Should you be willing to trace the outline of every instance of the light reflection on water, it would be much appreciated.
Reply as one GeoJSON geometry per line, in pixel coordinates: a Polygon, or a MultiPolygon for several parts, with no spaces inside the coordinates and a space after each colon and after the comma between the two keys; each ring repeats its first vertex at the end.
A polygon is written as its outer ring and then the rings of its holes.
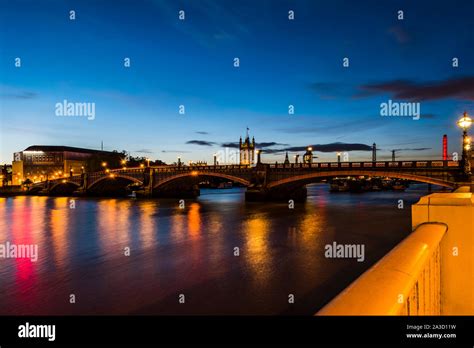
{"type": "Polygon", "coordinates": [[[326,185],[309,186],[308,201],[289,210],[286,203],[244,203],[242,189],[204,190],[197,201],[187,200],[184,210],[179,208],[178,200],[75,199],[75,208],[71,210],[71,198],[26,197],[0,198],[0,243],[39,244],[39,258],[37,262],[21,259],[0,259],[0,314],[311,314],[389,250],[410,231],[410,204],[426,193],[426,185],[418,185],[406,192],[385,192],[358,194],[330,194],[326,185]],[[366,247],[366,261],[360,264],[354,260],[324,259],[324,245],[334,241],[341,243],[363,243],[366,247]],[[177,296],[185,293],[187,300],[185,305],[178,305],[177,296]],[[406,210],[397,210],[397,200],[405,199],[406,210]],[[287,299],[290,293],[295,295],[296,303],[289,306],[287,299]],[[70,293],[76,295],[77,303],[73,305],[68,303],[70,293]],[[130,256],[125,256],[125,248],[130,248],[130,256]],[[240,256],[234,255],[237,246],[240,256]]]}

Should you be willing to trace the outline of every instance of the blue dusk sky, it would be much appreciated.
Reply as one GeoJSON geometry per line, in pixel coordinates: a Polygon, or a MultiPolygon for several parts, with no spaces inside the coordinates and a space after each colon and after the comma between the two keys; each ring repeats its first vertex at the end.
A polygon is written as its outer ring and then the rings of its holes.
{"type": "Polygon", "coordinates": [[[337,150],[348,151],[351,160],[370,160],[372,143],[377,142],[379,159],[389,159],[394,148],[400,159],[435,159],[441,157],[443,134],[448,134],[450,152],[459,151],[460,132],[455,123],[464,110],[474,115],[474,0],[418,1],[260,0],[140,0],[36,0],[30,1],[10,0],[0,2],[0,162],[11,163],[14,153],[32,145],[63,145],[99,149],[103,140],[105,150],[125,150],[134,155],[174,162],[179,155],[184,160],[212,162],[212,155],[228,146],[232,148],[249,127],[259,147],[264,150],[263,161],[282,161],[286,150],[292,156],[312,144],[320,160],[335,160],[337,150]],[[380,104],[388,101],[420,103],[421,118],[380,116],[380,104]],[[64,101],[95,103],[95,117],[57,117],[55,105],[64,101]],[[185,10],[185,20],[178,20],[179,10],[185,10]],[[131,58],[131,67],[124,67],[125,57],[131,58]],[[288,20],[288,10],[294,10],[294,20],[288,20]],[[185,115],[179,114],[179,105],[185,105],[185,115]],[[344,57],[349,58],[349,67],[342,66],[344,57]],[[294,105],[294,114],[288,114],[288,105],[294,105]],[[70,10],[75,10],[75,20],[70,19],[70,10]],[[398,19],[398,10],[403,10],[403,20],[398,19]],[[459,65],[453,68],[453,58],[458,58],[459,65]],[[15,66],[16,58],[21,58],[21,67],[15,66]],[[237,56],[241,66],[233,66],[237,56]]]}

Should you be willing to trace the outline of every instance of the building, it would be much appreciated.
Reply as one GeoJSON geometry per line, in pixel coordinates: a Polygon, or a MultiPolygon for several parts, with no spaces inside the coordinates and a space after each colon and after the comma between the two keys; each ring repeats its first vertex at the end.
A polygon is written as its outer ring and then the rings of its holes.
{"type": "Polygon", "coordinates": [[[110,166],[112,169],[117,162],[119,164],[123,154],[112,152],[80,148],[64,146],[33,145],[23,151],[15,153],[12,165],[12,185],[19,185],[27,179],[36,182],[77,174],[86,171],[96,171],[100,165],[95,162],[106,161],[110,162],[110,166]]]}
{"type": "Polygon", "coordinates": [[[3,186],[8,186],[12,184],[12,165],[9,165],[5,164],[1,166],[0,171],[0,187],[3,186]]]}
{"type": "Polygon", "coordinates": [[[251,142],[248,133],[248,128],[247,130],[247,134],[244,142],[242,142],[242,138],[240,138],[239,146],[240,158],[240,164],[243,165],[253,165],[255,161],[255,140],[253,136],[252,140],[251,142]]]}

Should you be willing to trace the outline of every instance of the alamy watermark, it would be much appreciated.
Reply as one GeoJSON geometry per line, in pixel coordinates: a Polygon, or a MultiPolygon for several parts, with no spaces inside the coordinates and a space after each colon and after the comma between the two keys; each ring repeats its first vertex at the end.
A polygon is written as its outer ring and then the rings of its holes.
{"type": "Polygon", "coordinates": [[[55,325],[43,325],[31,324],[27,321],[24,325],[19,325],[18,330],[18,338],[46,338],[50,341],[55,341],[56,334],[55,325]]]}
{"type": "Polygon", "coordinates": [[[387,116],[412,117],[414,121],[420,119],[420,102],[402,102],[392,101],[391,99],[386,102],[380,103],[380,115],[384,117],[387,116]]]}
{"type": "Polygon", "coordinates": [[[6,243],[0,244],[0,258],[27,258],[34,262],[38,261],[38,245],[34,244],[17,244],[11,243],[7,241],[6,243]]]}
{"type": "Polygon", "coordinates": [[[64,98],[63,102],[59,102],[55,104],[55,112],[56,116],[63,117],[87,117],[88,120],[95,120],[95,102],[70,102],[64,98]]]}
{"type": "Polygon", "coordinates": [[[363,262],[365,259],[365,244],[339,244],[335,242],[331,244],[325,244],[325,258],[356,258],[358,262],[363,262]]]}

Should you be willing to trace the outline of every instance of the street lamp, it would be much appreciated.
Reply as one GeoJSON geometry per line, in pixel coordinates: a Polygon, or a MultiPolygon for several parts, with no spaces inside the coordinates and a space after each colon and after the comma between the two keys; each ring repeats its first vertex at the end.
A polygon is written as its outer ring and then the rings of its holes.
{"type": "Polygon", "coordinates": [[[337,152],[337,162],[340,163],[341,161],[341,152],[337,152]]]}
{"type": "Polygon", "coordinates": [[[460,118],[457,123],[459,127],[463,130],[463,136],[462,161],[465,174],[471,174],[470,161],[470,157],[471,141],[467,134],[467,130],[471,127],[472,123],[472,119],[468,116],[467,112],[464,112],[463,117],[460,118]]]}

